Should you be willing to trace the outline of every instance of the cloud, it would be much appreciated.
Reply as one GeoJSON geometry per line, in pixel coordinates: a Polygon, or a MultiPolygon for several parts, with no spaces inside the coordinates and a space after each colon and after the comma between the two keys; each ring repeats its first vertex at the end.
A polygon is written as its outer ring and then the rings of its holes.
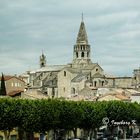
{"type": "Polygon", "coordinates": [[[73,52],[73,46],[75,43],[81,19],[81,13],[84,12],[84,19],[86,26],[89,42],[92,48],[92,62],[98,62],[103,67],[106,72],[112,73],[116,75],[132,75],[133,69],[139,67],[139,58],[140,50],[139,46],[140,42],[139,40],[140,32],[140,9],[139,11],[140,3],[138,0],[99,0],[82,0],[84,1],[79,0],[75,1],[61,0],[60,1],[54,0],[49,1],[41,0],[5,0],[0,2],[0,17],[1,21],[0,30],[0,72],[4,72],[13,74],[17,73],[21,73],[29,69],[29,68],[34,69],[39,67],[39,56],[43,50],[46,55],[48,64],[64,64],[72,62],[73,52]]]}

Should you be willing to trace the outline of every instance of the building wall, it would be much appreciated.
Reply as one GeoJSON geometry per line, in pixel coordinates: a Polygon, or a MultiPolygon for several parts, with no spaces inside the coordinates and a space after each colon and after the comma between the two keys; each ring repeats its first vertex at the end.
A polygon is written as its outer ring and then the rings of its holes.
{"type": "Polygon", "coordinates": [[[64,69],[58,73],[58,97],[68,97],[71,93],[71,81],[76,75],[77,74],[72,74],[72,73],[64,69]],[[65,72],[66,75],[64,75],[65,72]]]}
{"type": "Polygon", "coordinates": [[[107,85],[105,86],[110,88],[111,86],[111,88],[114,87],[115,87],[115,78],[109,78],[105,79],[107,80],[107,85]]]}
{"type": "Polygon", "coordinates": [[[20,90],[24,91],[25,87],[25,82],[15,77],[14,77],[10,79],[6,81],[5,80],[7,94],[10,92],[20,90]]]}
{"type": "Polygon", "coordinates": [[[121,78],[116,78],[115,81],[115,87],[124,88],[130,88],[132,85],[132,78],[128,77],[119,77],[121,78]]]}
{"type": "Polygon", "coordinates": [[[91,70],[91,77],[95,77],[93,76],[97,73],[103,74],[103,70],[101,69],[102,68],[97,65],[94,69],[91,70]]]}
{"type": "Polygon", "coordinates": [[[80,91],[85,87],[85,79],[81,80],[83,81],[77,82],[71,82],[71,92],[73,88],[75,88],[76,94],[80,91]]]}

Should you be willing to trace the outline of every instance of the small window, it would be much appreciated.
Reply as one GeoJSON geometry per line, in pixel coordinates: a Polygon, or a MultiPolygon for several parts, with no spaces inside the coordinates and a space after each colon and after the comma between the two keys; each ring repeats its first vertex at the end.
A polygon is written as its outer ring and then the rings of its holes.
{"type": "Polygon", "coordinates": [[[64,75],[66,78],[66,71],[64,71],[64,75]]]}
{"type": "Polygon", "coordinates": [[[76,52],[76,56],[78,59],[78,52],[76,52]]]}
{"type": "Polygon", "coordinates": [[[94,87],[98,86],[97,85],[97,81],[94,81],[94,87]]]}
{"type": "Polygon", "coordinates": [[[96,68],[96,73],[98,70],[98,68],[96,68]]]}
{"type": "Polygon", "coordinates": [[[75,88],[72,88],[72,94],[75,94],[76,92],[75,88]]]}
{"type": "Polygon", "coordinates": [[[104,86],[104,81],[102,81],[102,86],[104,86]]]}

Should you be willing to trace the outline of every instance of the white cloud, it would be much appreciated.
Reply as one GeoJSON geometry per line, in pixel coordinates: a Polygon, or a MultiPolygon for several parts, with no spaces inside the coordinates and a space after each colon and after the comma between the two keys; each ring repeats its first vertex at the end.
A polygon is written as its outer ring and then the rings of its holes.
{"type": "Polygon", "coordinates": [[[89,42],[92,47],[92,57],[94,63],[98,61],[105,70],[119,75],[124,75],[126,74],[131,75],[134,68],[139,67],[139,59],[140,49],[139,47],[140,43],[139,39],[140,33],[140,11],[139,9],[140,5],[140,1],[136,0],[99,0],[82,0],[84,1],[79,0],[75,1],[61,0],[60,1],[54,0],[49,1],[41,0],[5,0],[0,2],[0,17],[1,21],[0,32],[0,71],[10,73],[20,73],[26,70],[30,67],[34,68],[38,67],[39,57],[40,53],[41,55],[42,48],[47,56],[47,62],[50,64],[64,64],[68,63],[72,61],[73,46],[75,42],[79,27],[81,18],[81,13],[84,12],[84,18],[89,39],[89,42]]]}

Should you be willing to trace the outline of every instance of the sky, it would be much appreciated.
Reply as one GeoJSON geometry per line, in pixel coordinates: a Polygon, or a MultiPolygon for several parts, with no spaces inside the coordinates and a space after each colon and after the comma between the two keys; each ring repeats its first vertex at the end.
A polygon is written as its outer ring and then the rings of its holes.
{"type": "Polygon", "coordinates": [[[84,13],[84,20],[88,37],[89,44],[91,45],[91,58],[93,63],[97,63],[104,69],[105,73],[118,76],[132,76],[134,69],[140,68],[140,0],[4,0],[0,0],[0,72],[7,74],[21,74],[29,70],[39,69],[39,57],[42,53],[42,49],[46,57],[47,61],[47,65],[64,64],[71,63],[73,58],[73,47],[76,42],[76,40],[81,20],[81,14],[84,13]]]}

